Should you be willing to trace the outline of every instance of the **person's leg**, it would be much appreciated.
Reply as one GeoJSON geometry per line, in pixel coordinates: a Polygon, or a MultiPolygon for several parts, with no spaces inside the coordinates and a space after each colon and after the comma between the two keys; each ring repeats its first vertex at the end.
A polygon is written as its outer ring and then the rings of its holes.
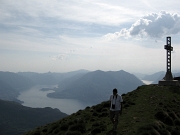
{"type": "Polygon", "coordinates": [[[112,123],[114,123],[115,111],[110,111],[110,119],[112,123]]]}
{"type": "Polygon", "coordinates": [[[110,111],[110,119],[113,125],[112,131],[113,130],[115,130],[115,111],[110,111]]]}
{"type": "Polygon", "coordinates": [[[115,129],[116,131],[117,127],[119,120],[119,111],[115,111],[114,118],[115,122],[114,120],[114,131],[115,129]]]}

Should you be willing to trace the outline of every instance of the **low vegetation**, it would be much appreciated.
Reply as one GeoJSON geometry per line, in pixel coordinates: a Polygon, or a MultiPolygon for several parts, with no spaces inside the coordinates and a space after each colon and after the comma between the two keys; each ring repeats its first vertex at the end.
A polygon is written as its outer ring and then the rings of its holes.
{"type": "Polygon", "coordinates": [[[111,134],[118,135],[179,135],[180,133],[180,87],[172,86],[166,86],[150,85],[148,86],[142,86],[131,92],[122,95],[124,100],[123,108],[123,112],[120,118],[118,128],[116,132],[111,132],[112,125],[109,119],[109,105],[108,101],[91,107],[87,107],[83,110],[80,110],[77,112],[58,121],[37,128],[23,135],[107,135],[111,134]]]}

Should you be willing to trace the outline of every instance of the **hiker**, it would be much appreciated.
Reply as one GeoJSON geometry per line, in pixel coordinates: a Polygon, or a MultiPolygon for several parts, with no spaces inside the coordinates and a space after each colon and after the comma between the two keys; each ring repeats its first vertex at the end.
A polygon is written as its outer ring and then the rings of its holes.
{"type": "Polygon", "coordinates": [[[118,123],[119,115],[122,114],[122,104],[123,100],[121,95],[119,95],[117,89],[115,89],[117,88],[113,89],[113,95],[110,96],[110,103],[111,101],[110,106],[110,120],[112,121],[113,125],[113,130],[116,130],[117,128],[118,123]]]}

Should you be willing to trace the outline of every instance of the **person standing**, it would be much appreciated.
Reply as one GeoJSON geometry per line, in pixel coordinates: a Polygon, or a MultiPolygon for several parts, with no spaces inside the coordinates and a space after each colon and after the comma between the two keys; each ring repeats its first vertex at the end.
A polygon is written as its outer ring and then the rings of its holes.
{"type": "Polygon", "coordinates": [[[119,119],[119,115],[123,114],[122,113],[122,106],[123,100],[121,95],[119,95],[117,89],[115,89],[117,88],[113,89],[113,95],[110,96],[110,103],[111,101],[110,106],[110,120],[112,121],[113,125],[113,130],[116,130],[117,128],[118,123],[119,119]]]}

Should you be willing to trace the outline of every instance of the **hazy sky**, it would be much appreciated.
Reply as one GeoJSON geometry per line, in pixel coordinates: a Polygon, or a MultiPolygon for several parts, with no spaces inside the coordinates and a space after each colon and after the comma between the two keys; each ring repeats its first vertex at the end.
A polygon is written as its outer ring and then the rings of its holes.
{"type": "Polygon", "coordinates": [[[113,71],[124,70],[129,72],[152,73],[166,70],[166,50],[164,50],[164,46],[166,43],[166,37],[171,35],[172,41],[172,45],[174,49],[172,53],[172,70],[180,70],[180,7],[179,9],[180,1],[178,0],[128,0],[124,1],[120,0],[0,0],[0,71],[7,71],[16,72],[20,71],[45,72],[65,72],[83,69],[94,71],[99,69],[105,71],[113,71]]]}

